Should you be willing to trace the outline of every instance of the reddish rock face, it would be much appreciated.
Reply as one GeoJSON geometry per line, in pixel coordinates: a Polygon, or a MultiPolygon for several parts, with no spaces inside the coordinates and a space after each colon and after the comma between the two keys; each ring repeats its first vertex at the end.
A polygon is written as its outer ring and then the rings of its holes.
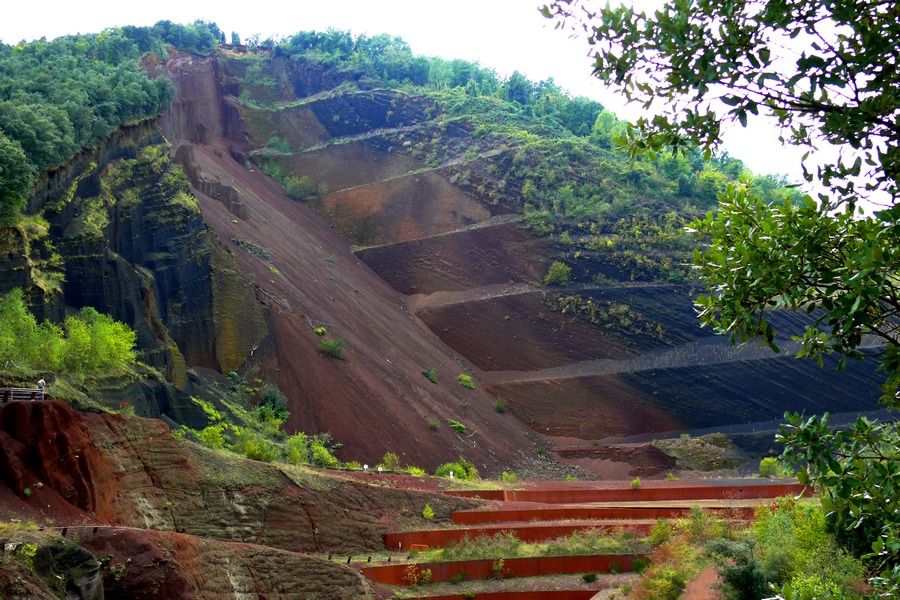
{"type": "Polygon", "coordinates": [[[251,542],[295,552],[362,552],[383,549],[382,533],[404,519],[420,516],[426,501],[444,518],[467,501],[409,489],[400,481],[393,481],[393,487],[372,487],[362,475],[349,479],[306,473],[296,481],[273,465],[220,455],[174,439],[162,421],[133,417],[77,413],[62,401],[11,402],[0,407],[0,484],[0,516],[31,518],[42,525],[51,517],[57,525],[102,524],[175,531],[224,541],[251,542]]]}
{"type": "Polygon", "coordinates": [[[11,402],[0,407],[0,477],[11,490],[21,496],[27,487],[33,495],[39,491],[41,496],[52,494],[57,510],[67,510],[72,514],[93,515],[106,512],[113,491],[94,484],[112,479],[112,471],[102,458],[95,442],[91,421],[98,422],[105,418],[98,415],[87,415],[73,411],[64,402],[51,400],[35,402],[11,402]]]}

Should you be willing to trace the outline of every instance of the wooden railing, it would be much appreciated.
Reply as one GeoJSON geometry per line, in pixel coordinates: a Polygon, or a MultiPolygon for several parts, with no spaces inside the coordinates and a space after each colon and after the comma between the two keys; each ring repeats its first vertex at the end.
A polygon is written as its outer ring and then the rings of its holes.
{"type": "Polygon", "coordinates": [[[43,390],[32,388],[0,388],[0,397],[4,404],[10,401],[28,401],[43,400],[47,395],[43,390]]]}

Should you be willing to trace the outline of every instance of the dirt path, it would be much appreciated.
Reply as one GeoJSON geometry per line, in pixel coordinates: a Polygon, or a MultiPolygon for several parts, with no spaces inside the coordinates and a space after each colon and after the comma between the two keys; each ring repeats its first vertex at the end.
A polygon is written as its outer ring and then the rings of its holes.
{"type": "MultiPolygon", "coordinates": [[[[412,241],[418,242],[429,239],[444,237],[474,230],[508,224],[522,221],[525,217],[515,214],[504,214],[495,216],[483,221],[457,229],[428,236],[422,236],[412,241]]],[[[392,246],[400,244],[408,244],[409,240],[402,242],[394,242],[385,244],[365,246],[352,246],[352,251],[355,252],[392,246]]]]}
{"type": "MultiPolygon", "coordinates": [[[[483,373],[482,379],[485,383],[494,385],[574,378],[623,373],[632,373],[646,370],[667,369],[727,363],[745,360],[753,360],[779,358],[768,349],[751,345],[735,348],[723,345],[721,338],[707,338],[673,348],[653,350],[634,358],[619,360],[606,359],[578,362],[556,367],[534,371],[496,371],[483,373]]],[[[785,344],[786,356],[791,356],[797,343],[785,344]]]]}
{"type": "Polygon", "coordinates": [[[714,566],[711,565],[706,568],[692,581],[686,587],[682,597],[688,600],[721,600],[722,596],[716,587],[718,582],[718,576],[714,566]]]}

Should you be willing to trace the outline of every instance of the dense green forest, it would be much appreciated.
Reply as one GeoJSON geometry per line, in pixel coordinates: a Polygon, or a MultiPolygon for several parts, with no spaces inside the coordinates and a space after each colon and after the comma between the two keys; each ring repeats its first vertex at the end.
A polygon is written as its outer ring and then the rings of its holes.
{"type": "MultiPolygon", "coordinates": [[[[482,151],[505,146],[515,148],[512,174],[520,184],[514,189],[524,202],[523,211],[577,219],[627,215],[637,212],[663,214],[673,210],[684,213],[702,212],[715,206],[728,182],[752,175],[740,161],[723,152],[705,160],[699,151],[630,157],[617,149],[630,126],[593,100],[571,96],[551,79],[534,83],[517,71],[505,78],[475,62],[414,55],[409,45],[400,38],[384,35],[353,37],[349,32],[330,30],[323,32],[302,32],[278,42],[268,40],[258,45],[256,53],[239,57],[250,64],[246,70],[242,100],[260,109],[278,109],[278,103],[263,103],[260,88],[280,86],[275,78],[265,76],[267,62],[286,57],[301,69],[325,69],[333,74],[334,92],[380,89],[392,89],[425,96],[432,102],[431,116],[444,132],[452,123],[465,123],[472,131],[477,147],[466,149],[470,157],[482,151]]],[[[763,175],[754,178],[753,190],[770,202],[797,195],[782,176],[763,175]]],[[[418,156],[435,165],[449,158],[445,144],[434,143],[432,148],[420,150],[418,156]]]]}
{"type": "MultiPolygon", "coordinates": [[[[355,36],[346,31],[329,30],[325,32],[302,32],[279,41],[250,39],[246,84],[277,85],[275,80],[265,74],[264,63],[286,57],[301,68],[325,68],[334,74],[334,81],[348,90],[397,89],[425,95],[434,103],[435,115],[445,123],[464,120],[474,125],[475,136],[485,148],[493,144],[514,144],[522,178],[520,190],[528,211],[589,218],[632,213],[638,210],[691,212],[711,208],[728,181],[749,174],[741,162],[724,154],[705,162],[697,152],[639,158],[635,163],[614,149],[629,127],[595,100],[570,96],[551,79],[534,83],[517,71],[505,78],[475,62],[414,55],[406,41],[389,35],[355,36]]],[[[226,41],[216,24],[199,21],[185,26],[162,21],[151,27],[123,27],[92,34],[0,46],[0,219],[9,220],[22,208],[38,175],[71,159],[79,150],[104,140],[117,126],[160,114],[169,104],[174,90],[166,78],[151,80],[141,68],[141,59],[149,52],[165,58],[168,46],[207,55],[226,41]]],[[[785,181],[780,177],[766,176],[756,178],[756,188],[769,200],[777,199],[785,181]]]]}
{"type": "Polygon", "coordinates": [[[164,57],[166,44],[197,52],[209,52],[225,39],[215,25],[199,22],[185,26],[163,21],[151,27],[125,27],[96,34],[67,36],[50,41],[41,40],[13,45],[0,45],[0,220],[7,221],[23,207],[39,174],[66,162],[80,150],[102,141],[120,125],[159,115],[168,107],[173,93],[172,84],[165,78],[151,80],[141,68],[140,59],[148,51],[164,57]]]}

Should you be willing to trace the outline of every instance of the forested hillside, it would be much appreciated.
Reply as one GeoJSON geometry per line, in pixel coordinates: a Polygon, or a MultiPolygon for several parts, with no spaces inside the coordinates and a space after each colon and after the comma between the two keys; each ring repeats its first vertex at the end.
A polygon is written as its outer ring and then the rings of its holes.
{"type": "Polygon", "coordinates": [[[0,218],[7,220],[25,204],[38,175],[71,159],[80,150],[102,142],[121,125],[156,116],[168,108],[174,89],[167,79],[149,79],[139,62],[148,51],[165,58],[167,43],[198,52],[210,52],[223,38],[215,24],[197,23],[191,27],[161,22],[152,28],[126,27],[93,35],[78,35],[15,45],[0,45],[0,218]]]}

